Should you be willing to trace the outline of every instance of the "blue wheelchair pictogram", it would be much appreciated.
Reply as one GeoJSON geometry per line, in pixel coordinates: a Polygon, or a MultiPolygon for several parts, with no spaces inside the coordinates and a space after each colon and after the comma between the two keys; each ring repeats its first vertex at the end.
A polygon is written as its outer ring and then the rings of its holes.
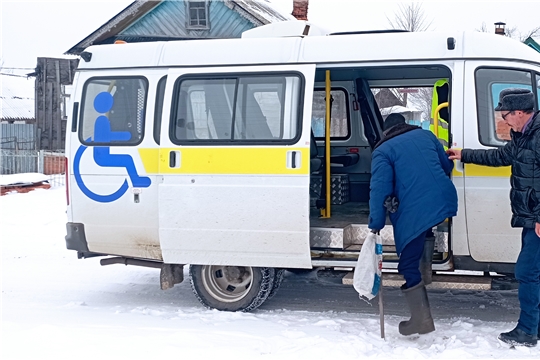
{"type": "MultiPolygon", "coordinates": [[[[126,169],[131,181],[133,187],[143,188],[150,186],[151,182],[150,178],[138,175],[133,159],[129,154],[110,154],[110,146],[93,146],[93,158],[96,164],[102,167],[122,167],[126,169]]],[[[73,173],[78,186],[85,195],[95,201],[106,203],[114,201],[120,198],[128,190],[129,186],[126,179],[119,189],[112,193],[107,195],[102,195],[92,192],[83,182],[80,172],[80,160],[87,146],[81,145],[77,151],[74,158],[73,173]]],[[[104,115],[100,115],[96,120],[94,127],[94,138],[93,142],[100,143],[110,143],[113,141],[129,141],[131,138],[131,133],[126,131],[112,131],[110,121],[108,117],[104,115]]],[[[114,97],[108,92],[101,92],[94,98],[94,109],[101,114],[105,114],[111,110],[114,102],[114,97]]]]}

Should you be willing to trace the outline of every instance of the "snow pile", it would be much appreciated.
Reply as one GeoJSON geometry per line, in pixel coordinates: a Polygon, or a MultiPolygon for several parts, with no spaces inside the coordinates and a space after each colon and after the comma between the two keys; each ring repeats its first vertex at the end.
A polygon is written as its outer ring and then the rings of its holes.
{"type": "Polygon", "coordinates": [[[0,198],[0,208],[2,252],[2,344],[0,355],[1,359],[159,359],[176,358],[199,359],[350,359],[367,358],[408,359],[488,359],[540,359],[540,348],[507,349],[496,340],[497,333],[512,329],[514,323],[502,316],[509,311],[514,318],[517,301],[516,293],[448,292],[430,293],[437,331],[421,336],[402,337],[397,333],[397,326],[406,314],[404,299],[397,290],[385,289],[386,325],[386,341],[379,337],[379,319],[375,307],[361,302],[353,288],[306,279],[289,272],[282,287],[275,297],[253,313],[228,313],[204,309],[196,300],[190,289],[189,280],[166,291],[159,290],[159,270],[119,265],[100,267],[98,258],[78,260],[74,251],[65,250],[65,188],[58,187],[24,194],[10,194],[0,198]],[[468,309],[473,316],[463,317],[461,308],[468,309]]]}

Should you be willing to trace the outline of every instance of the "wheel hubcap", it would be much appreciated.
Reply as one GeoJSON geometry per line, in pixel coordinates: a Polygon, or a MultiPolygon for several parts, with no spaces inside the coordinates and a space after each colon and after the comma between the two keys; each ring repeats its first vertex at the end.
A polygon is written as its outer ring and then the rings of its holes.
{"type": "Polygon", "coordinates": [[[252,276],[253,272],[251,267],[221,266],[203,266],[202,273],[203,284],[207,291],[216,299],[223,302],[234,302],[239,300],[246,296],[251,288],[252,284],[252,276]]]}

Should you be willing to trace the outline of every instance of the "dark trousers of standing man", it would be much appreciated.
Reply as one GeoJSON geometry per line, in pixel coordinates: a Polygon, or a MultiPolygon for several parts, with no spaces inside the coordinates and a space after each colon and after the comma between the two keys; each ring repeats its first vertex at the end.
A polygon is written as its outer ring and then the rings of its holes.
{"type": "Polygon", "coordinates": [[[515,266],[515,276],[519,283],[518,295],[521,311],[517,327],[526,333],[532,335],[537,335],[540,331],[539,325],[540,321],[540,237],[536,236],[535,229],[527,228],[523,228],[522,235],[522,247],[515,266]]]}
{"type": "Polygon", "coordinates": [[[406,288],[411,288],[420,283],[422,279],[419,267],[420,262],[424,249],[424,243],[428,232],[431,232],[431,228],[424,232],[407,244],[400,255],[398,266],[398,272],[404,276],[406,283],[406,288]]]}

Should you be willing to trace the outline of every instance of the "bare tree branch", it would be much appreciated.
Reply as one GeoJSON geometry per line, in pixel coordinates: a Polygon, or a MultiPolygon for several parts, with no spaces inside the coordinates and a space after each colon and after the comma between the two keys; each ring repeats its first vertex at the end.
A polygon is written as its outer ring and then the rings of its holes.
{"type": "Polygon", "coordinates": [[[491,32],[487,29],[487,26],[485,22],[482,22],[482,25],[480,29],[475,29],[476,31],[481,32],[487,33],[491,32]]]}
{"type": "Polygon", "coordinates": [[[515,38],[518,34],[517,27],[506,27],[505,32],[505,36],[512,38],[515,38]]]}
{"type": "Polygon", "coordinates": [[[392,29],[398,29],[407,30],[413,32],[419,32],[428,30],[431,26],[432,22],[427,23],[426,17],[421,3],[413,2],[409,4],[399,4],[398,9],[394,14],[394,19],[392,20],[387,17],[388,22],[392,29]]]}
{"type": "Polygon", "coordinates": [[[527,32],[523,34],[520,34],[520,41],[524,42],[527,38],[531,37],[540,36],[540,26],[539,26],[535,28],[534,28],[527,32]]]}

